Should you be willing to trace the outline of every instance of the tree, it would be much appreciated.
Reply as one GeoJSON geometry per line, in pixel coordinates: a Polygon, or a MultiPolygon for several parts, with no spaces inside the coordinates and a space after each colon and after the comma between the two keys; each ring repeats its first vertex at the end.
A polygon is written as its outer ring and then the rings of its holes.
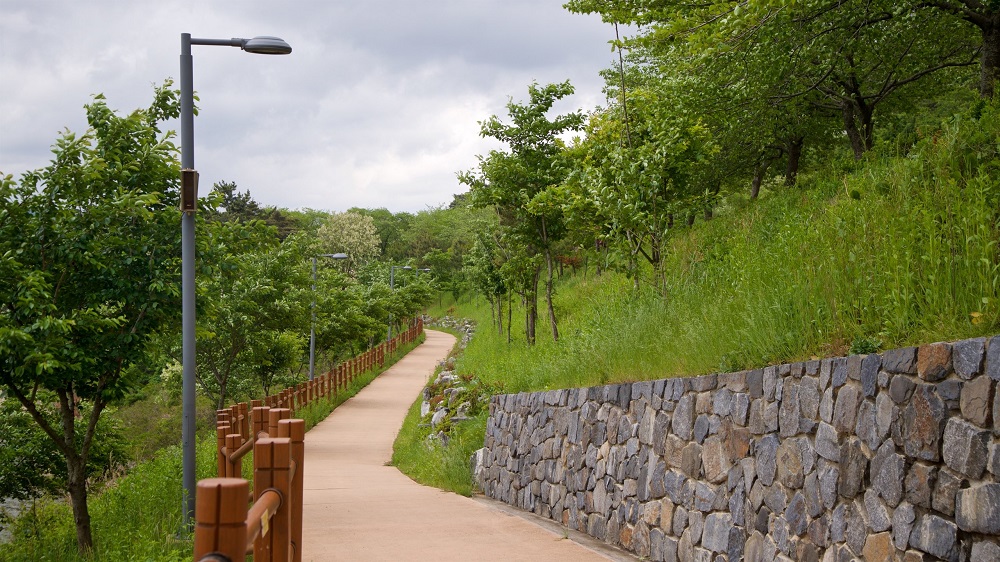
{"type": "Polygon", "coordinates": [[[348,257],[347,262],[349,271],[353,271],[378,257],[380,253],[381,240],[373,217],[350,212],[330,214],[317,233],[323,252],[328,253],[346,253],[348,257]]]}
{"type": "MultiPolygon", "coordinates": [[[[495,115],[481,123],[481,136],[495,139],[507,145],[508,151],[493,150],[487,157],[480,157],[479,169],[460,174],[459,179],[469,187],[473,206],[494,208],[500,219],[500,225],[510,242],[523,250],[530,259],[541,254],[547,269],[546,286],[546,300],[550,325],[554,340],[558,340],[558,330],[553,301],[553,245],[563,234],[562,205],[556,202],[560,195],[553,191],[559,187],[569,172],[568,162],[564,155],[565,145],[559,135],[580,129],[585,121],[580,111],[557,116],[551,120],[546,116],[556,102],[572,94],[575,89],[567,82],[539,86],[536,82],[529,86],[529,100],[525,105],[509,100],[507,107],[511,124],[505,124],[495,115]]],[[[526,329],[528,342],[534,344],[537,313],[537,298],[540,263],[526,286],[526,329]]]]}
{"type": "Polygon", "coordinates": [[[18,184],[6,175],[0,185],[0,383],[53,442],[66,462],[66,481],[76,525],[77,544],[81,554],[92,550],[93,540],[87,498],[87,470],[100,417],[109,403],[125,394],[133,384],[128,367],[140,359],[151,335],[177,317],[179,310],[179,212],[177,208],[179,171],[170,134],[161,134],[160,123],[179,116],[178,96],[168,82],[156,89],[152,106],[121,116],[113,112],[100,94],[85,108],[90,129],[80,137],[67,131],[56,140],[53,160],[46,168],[24,174],[18,184]]]}

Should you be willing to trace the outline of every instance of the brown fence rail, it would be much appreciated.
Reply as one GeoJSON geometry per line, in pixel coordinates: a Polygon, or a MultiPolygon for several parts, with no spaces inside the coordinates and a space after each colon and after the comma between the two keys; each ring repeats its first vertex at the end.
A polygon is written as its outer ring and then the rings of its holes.
{"type": "Polygon", "coordinates": [[[394,353],[399,347],[415,340],[423,331],[423,321],[417,318],[410,328],[387,341],[313,379],[259,400],[239,403],[217,411],[217,477],[198,481],[196,493],[194,556],[196,562],[228,562],[243,561],[248,553],[253,553],[255,562],[265,562],[275,560],[301,562],[302,509],[305,421],[292,418],[296,410],[320,399],[328,399],[347,387],[358,376],[384,364],[386,355],[394,353]],[[242,478],[242,458],[252,450],[254,466],[253,494],[247,480],[242,478]]]}

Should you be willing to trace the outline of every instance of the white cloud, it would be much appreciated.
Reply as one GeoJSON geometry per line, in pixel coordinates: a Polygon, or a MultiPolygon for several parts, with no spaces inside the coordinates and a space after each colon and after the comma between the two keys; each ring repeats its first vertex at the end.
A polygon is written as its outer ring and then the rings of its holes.
{"type": "Polygon", "coordinates": [[[277,35],[289,41],[295,51],[288,57],[247,56],[235,49],[194,47],[194,85],[201,98],[195,128],[197,164],[204,188],[219,180],[235,181],[264,204],[341,210],[354,206],[413,211],[450,202],[452,195],[463,190],[454,173],[475,166],[477,156],[495,146],[479,136],[478,122],[493,114],[504,115],[508,96],[523,101],[529,83],[572,80],[579,93],[557,110],[590,109],[603,101],[598,71],[612,62],[607,42],[613,32],[596,18],[569,14],[555,1],[498,0],[417,2],[380,0],[365,3],[329,1],[211,3],[191,0],[124,2],[101,0],[86,2],[39,0],[15,2],[3,1],[0,12],[0,172],[17,174],[46,164],[56,133],[66,127],[79,132],[86,126],[82,106],[103,91],[110,106],[124,112],[149,104],[153,85],[178,74],[180,32],[202,37],[277,35]]]}

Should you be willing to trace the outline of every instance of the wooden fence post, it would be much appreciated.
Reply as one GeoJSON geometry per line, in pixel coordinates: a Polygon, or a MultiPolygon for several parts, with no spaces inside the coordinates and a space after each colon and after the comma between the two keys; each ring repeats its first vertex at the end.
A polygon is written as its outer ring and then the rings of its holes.
{"type": "Polygon", "coordinates": [[[290,499],[290,539],[292,546],[292,562],[301,562],[302,558],[301,552],[303,517],[303,511],[302,507],[304,491],[303,486],[305,458],[304,460],[305,421],[300,419],[287,419],[278,422],[278,436],[290,438],[291,450],[291,457],[296,466],[294,478],[291,482],[290,499]]]}
{"type": "Polygon", "coordinates": [[[202,480],[197,483],[197,499],[195,513],[194,559],[198,561],[204,557],[213,554],[223,556],[232,561],[244,561],[247,544],[246,522],[248,507],[249,482],[240,478],[212,478],[202,480]]]}
{"type": "MultiPolygon", "coordinates": [[[[269,489],[277,490],[282,498],[280,505],[270,521],[268,532],[262,532],[254,543],[254,560],[264,562],[289,560],[290,518],[290,501],[291,495],[290,482],[293,477],[291,473],[291,441],[287,438],[272,437],[259,440],[255,445],[254,452],[255,465],[254,478],[254,491],[257,499],[269,489]]],[[[296,471],[302,470],[296,466],[296,471]]],[[[296,474],[294,478],[301,478],[296,474]]]]}

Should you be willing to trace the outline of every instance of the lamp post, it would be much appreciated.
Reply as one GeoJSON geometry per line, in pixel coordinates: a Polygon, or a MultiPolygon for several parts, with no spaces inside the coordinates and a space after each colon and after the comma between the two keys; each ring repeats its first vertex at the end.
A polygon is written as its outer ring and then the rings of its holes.
{"type": "Polygon", "coordinates": [[[196,363],[195,338],[195,219],[198,177],[194,162],[194,125],[192,45],[228,46],[238,47],[247,52],[258,54],[289,54],[292,50],[288,44],[276,37],[262,36],[252,38],[212,39],[192,38],[189,33],[182,33],[180,63],[181,138],[182,282],[182,364],[183,368],[182,387],[182,476],[184,492],[184,526],[189,529],[195,507],[195,367],[196,363]]]}
{"type": "MultiPolygon", "coordinates": [[[[414,269],[410,266],[391,266],[390,271],[390,290],[393,291],[394,289],[394,270],[398,268],[404,270],[408,271],[414,269]]],[[[387,342],[391,342],[392,326],[392,315],[390,311],[388,323],[387,342]]]]}
{"type": "Polygon", "coordinates": [[[348,259],[348,255],[344,253],[336,253],[334,254],[320,254],[312,259],[312,298],[311,309],[312,313],[311,318],[310,345],[309,380],[314,380],[315,344],[315,312],[316,300],[315,296],[316,292],[316,280],[317,262],[316,257],[324,257],[336,260],[348,259]]]}

